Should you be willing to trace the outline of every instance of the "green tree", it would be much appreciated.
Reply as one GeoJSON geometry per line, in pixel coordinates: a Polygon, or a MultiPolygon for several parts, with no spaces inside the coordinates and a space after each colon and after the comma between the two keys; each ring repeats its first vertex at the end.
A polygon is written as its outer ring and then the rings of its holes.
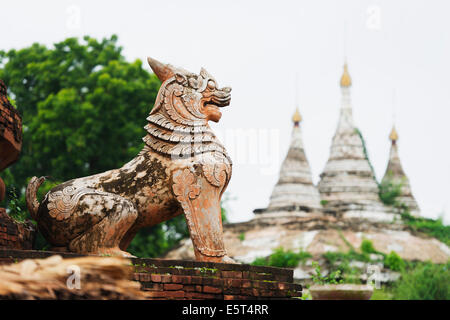
{"type": "Polygon", "coordinates": [[[394,251],[392,251],[385,257],[384,262],[385,266],[394,271],[401,271],[405,269],[405,263],[401,257],[394,251]]]}
{"type": "MultiPolygon", "coordinates": [[[[87,36],[80,40],[76,38],[69,38],[50,47],[36,43],[28,47],[18,50],[0,51],[0,78],[4,80],[8,87],[8,94],[14,101],[23,119],[23,146],[20,160],[1,175],[8,188],[16,190],[16,195],[7,199],[6,207],[13,199],[14,210],[20,212],[19,205],[25,208],[24,191],[30,176],[49,176],[53,178],[43,186],[38,195],[40,199],[52,187],[60,182],[79,177],[93,174],[119,167],[136,156],[143,146],[142,138],[145,134],[146,117],[153,106],[160,84],[156,76],[143,69],[141,61],[127,62],[122,54],[122,49],[117,43],[117,37],[113,35],[100,41],[87,36]]],[[[181,216],[163,224],[143,230],[137,236],[130,246],[132,252],[150,257],[160,255],[187,234],[184,218],[181,216]]],[[[40,239],[38,248],[46,248],[45,242],[40,239]]]]}
{"type": "Polygon", "coordinates": [[[70,38],[55,44],[52,49],[38,44],[19,50],[0,52],[0,76],[8,86],[10,96],[15,100],[17,107],[23,118],[24,134],[22,154],[19,162],[10,168],[11,175],[7,177],[7,183],[19,190],[25,186],[28,178],[34,175],[48,175],[59,181],[63,181],[104,171],[122,165],[136,155],[143,146],[141,139],[145,133],[143,127],[146,123],[145,119],[152,108],[160,84],[157,78],[142,68],[142,61],[127,62],[121,53],[122,49],[117,43],[117,36],[100,41],[86,36],[82,42],[75,38],[70,38]]]}

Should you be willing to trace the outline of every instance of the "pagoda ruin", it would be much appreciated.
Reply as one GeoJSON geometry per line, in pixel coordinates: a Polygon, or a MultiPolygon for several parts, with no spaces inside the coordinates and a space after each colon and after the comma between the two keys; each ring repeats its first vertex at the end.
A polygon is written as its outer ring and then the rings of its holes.
{"type": "Polygon", "coordinates": [[[375,220],[393,221],[392,209],[383,205],[379,197],[379,189],[374,172],[369,160],[367,151],[361,133],[354,124],[350,91],[352,82],[346,62],[340,81],[342,95],[340,115],[336,131],[332,141],[329,158],[321,175],[318,187],[325,210],[347,218],[363,218],[375,220]]]}
{"type": "Polygon", "coordinates": [[[388,138],[391,140],[391,146],[388,164],[383,178],[381,183],[390,183],[400,186],[400,195],[397,199],[398,204],[403,205],[408,209],[410,214],[414,216],[420,216],[420,210],[418,205],[412,193],[410,184],[409,180],[404,171],[399,157],[397,140],[398,142],[398,134],[394,126],[388,138]]]}
{"type": "Polygon", "coordinates": [[[302,139],[302,134],[300,125],[302,118],[297,108],[292,118],[293,126],[290,145],[286,156],[282,164],[279,176],[279,179],[272,192],[268,208],[264,209],[256,209],[254,213],[277,212],[275,213],[296,212],[306,212],[317,211],[321,206],[319,193],[312,180],[311,170],[305,152],[302,139]]]}

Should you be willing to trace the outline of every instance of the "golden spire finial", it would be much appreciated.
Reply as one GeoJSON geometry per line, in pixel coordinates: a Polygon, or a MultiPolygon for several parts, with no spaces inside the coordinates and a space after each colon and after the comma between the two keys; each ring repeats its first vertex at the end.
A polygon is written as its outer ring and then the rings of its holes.
{"type": "Polygon", "coordinates": [[[395,126],[393,126],[391,132],[389,136],[389,138],[394,144],[398,139],[398,134],[395,128],[395,126]]]}
{"type": "Polygon", "coordinates": [[[349,75],[347,62],[346,61],[344,65],[344,69],[343,73],[341,77],[340,84],[341,87],[350,87],[352,83],[350,75],[349,75]]]}
{"type": "Polygon", "coordinates": [[[292,122],[293,121],[295,125],[297,125],[301,122],[302,118],[299,111],[298,107],[297,107],[294,114],[292,118],[292,122]]]}

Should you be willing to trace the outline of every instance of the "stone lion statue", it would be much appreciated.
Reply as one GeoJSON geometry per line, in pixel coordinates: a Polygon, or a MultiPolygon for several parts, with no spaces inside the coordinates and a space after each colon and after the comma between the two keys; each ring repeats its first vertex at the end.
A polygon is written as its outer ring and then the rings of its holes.
{"type": "Polygon", "coordinates": [[[149,65],[162,83],[153,109],[147,118],[148,123],[145,127],[147,134],[144,138],[145,146],[137,156],[121,168],[65,182],[51,189],[39,204],[36,193],[45,178],[32,177],[27,187],[26,194],[27,206],[39,229],[55,250],[89,254],[132,256],[125,250],[140,228],[156,225],[184,213],[194,247],[196,259],[202,261],[233,262],[226,254],[223,238],[220,201],[231,177],[232,163],[226,151],[208,125],[208,121],[218,122],[222,116],[219,108],[229,106],[231,87],[220,88],[216,80],[203,68],[198,75],[148,58],[149,65]]]}

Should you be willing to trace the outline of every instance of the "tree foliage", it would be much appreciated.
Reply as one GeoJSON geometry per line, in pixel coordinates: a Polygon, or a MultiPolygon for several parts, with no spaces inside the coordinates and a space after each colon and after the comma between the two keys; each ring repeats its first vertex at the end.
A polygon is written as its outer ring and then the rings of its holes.
{"type": "Polygon", "coordinates": [[[15,100],[17,107],[23,118],[24,134],[22,154],[19,162],[11,168],[12,181],[6,181],[18,189],[24,186],[28,177],[35,175],[50,175],[59,182],[104,171],[121,165],[136,155],[143,145],[141,138],[144,134],[145,119],[152,107],[160,84],[156,77],[143,69],[141,60],[128,63],[121,54],[122,48],[117,45],[117,36],[100,41],[86,36],[82,42],[75,38],[66,39],[50,48],[36,43],[27,48],[0,53],[0,77],[8,86],[10,96],[15,100]]]}
{"type": "MultiPolygon", "coordinates": [[[[141,61],[127,62],[122,54],[122,49],[117,43],[117,37],[113,35],[100,41],[87,36],[80,40],[76,38],[69,38],[50,47],[37,43],[19,50],[0,51],[0,78],[4,80],[8,87],[8,94],[14,101],[23,119],[23,146],[20,160],[1,174],[8,188],[16,190],[17,196],[7,198],[6,207],[10,201],[18,211],[18,202],[24,208],[24,189],[31,176],[49,176],[53,179],[43,186],[38,195],[40,199],[52,187],[60,182],[75,178],[94,174],[119,167],[136,156],[143,146],[142,138],[145,134],[146,117],[153,106],[160,84],[156,76],[143,69],[141,61]]],[[[132,243],[130,250],[136,254],[149,257],[158,256],[187,234],[186,226],[183,217],[179,217],[163,224],[143,230],[132,243]]],[[[46,246],[44,242],[39,240],[41,248],[46,246]]]]}

